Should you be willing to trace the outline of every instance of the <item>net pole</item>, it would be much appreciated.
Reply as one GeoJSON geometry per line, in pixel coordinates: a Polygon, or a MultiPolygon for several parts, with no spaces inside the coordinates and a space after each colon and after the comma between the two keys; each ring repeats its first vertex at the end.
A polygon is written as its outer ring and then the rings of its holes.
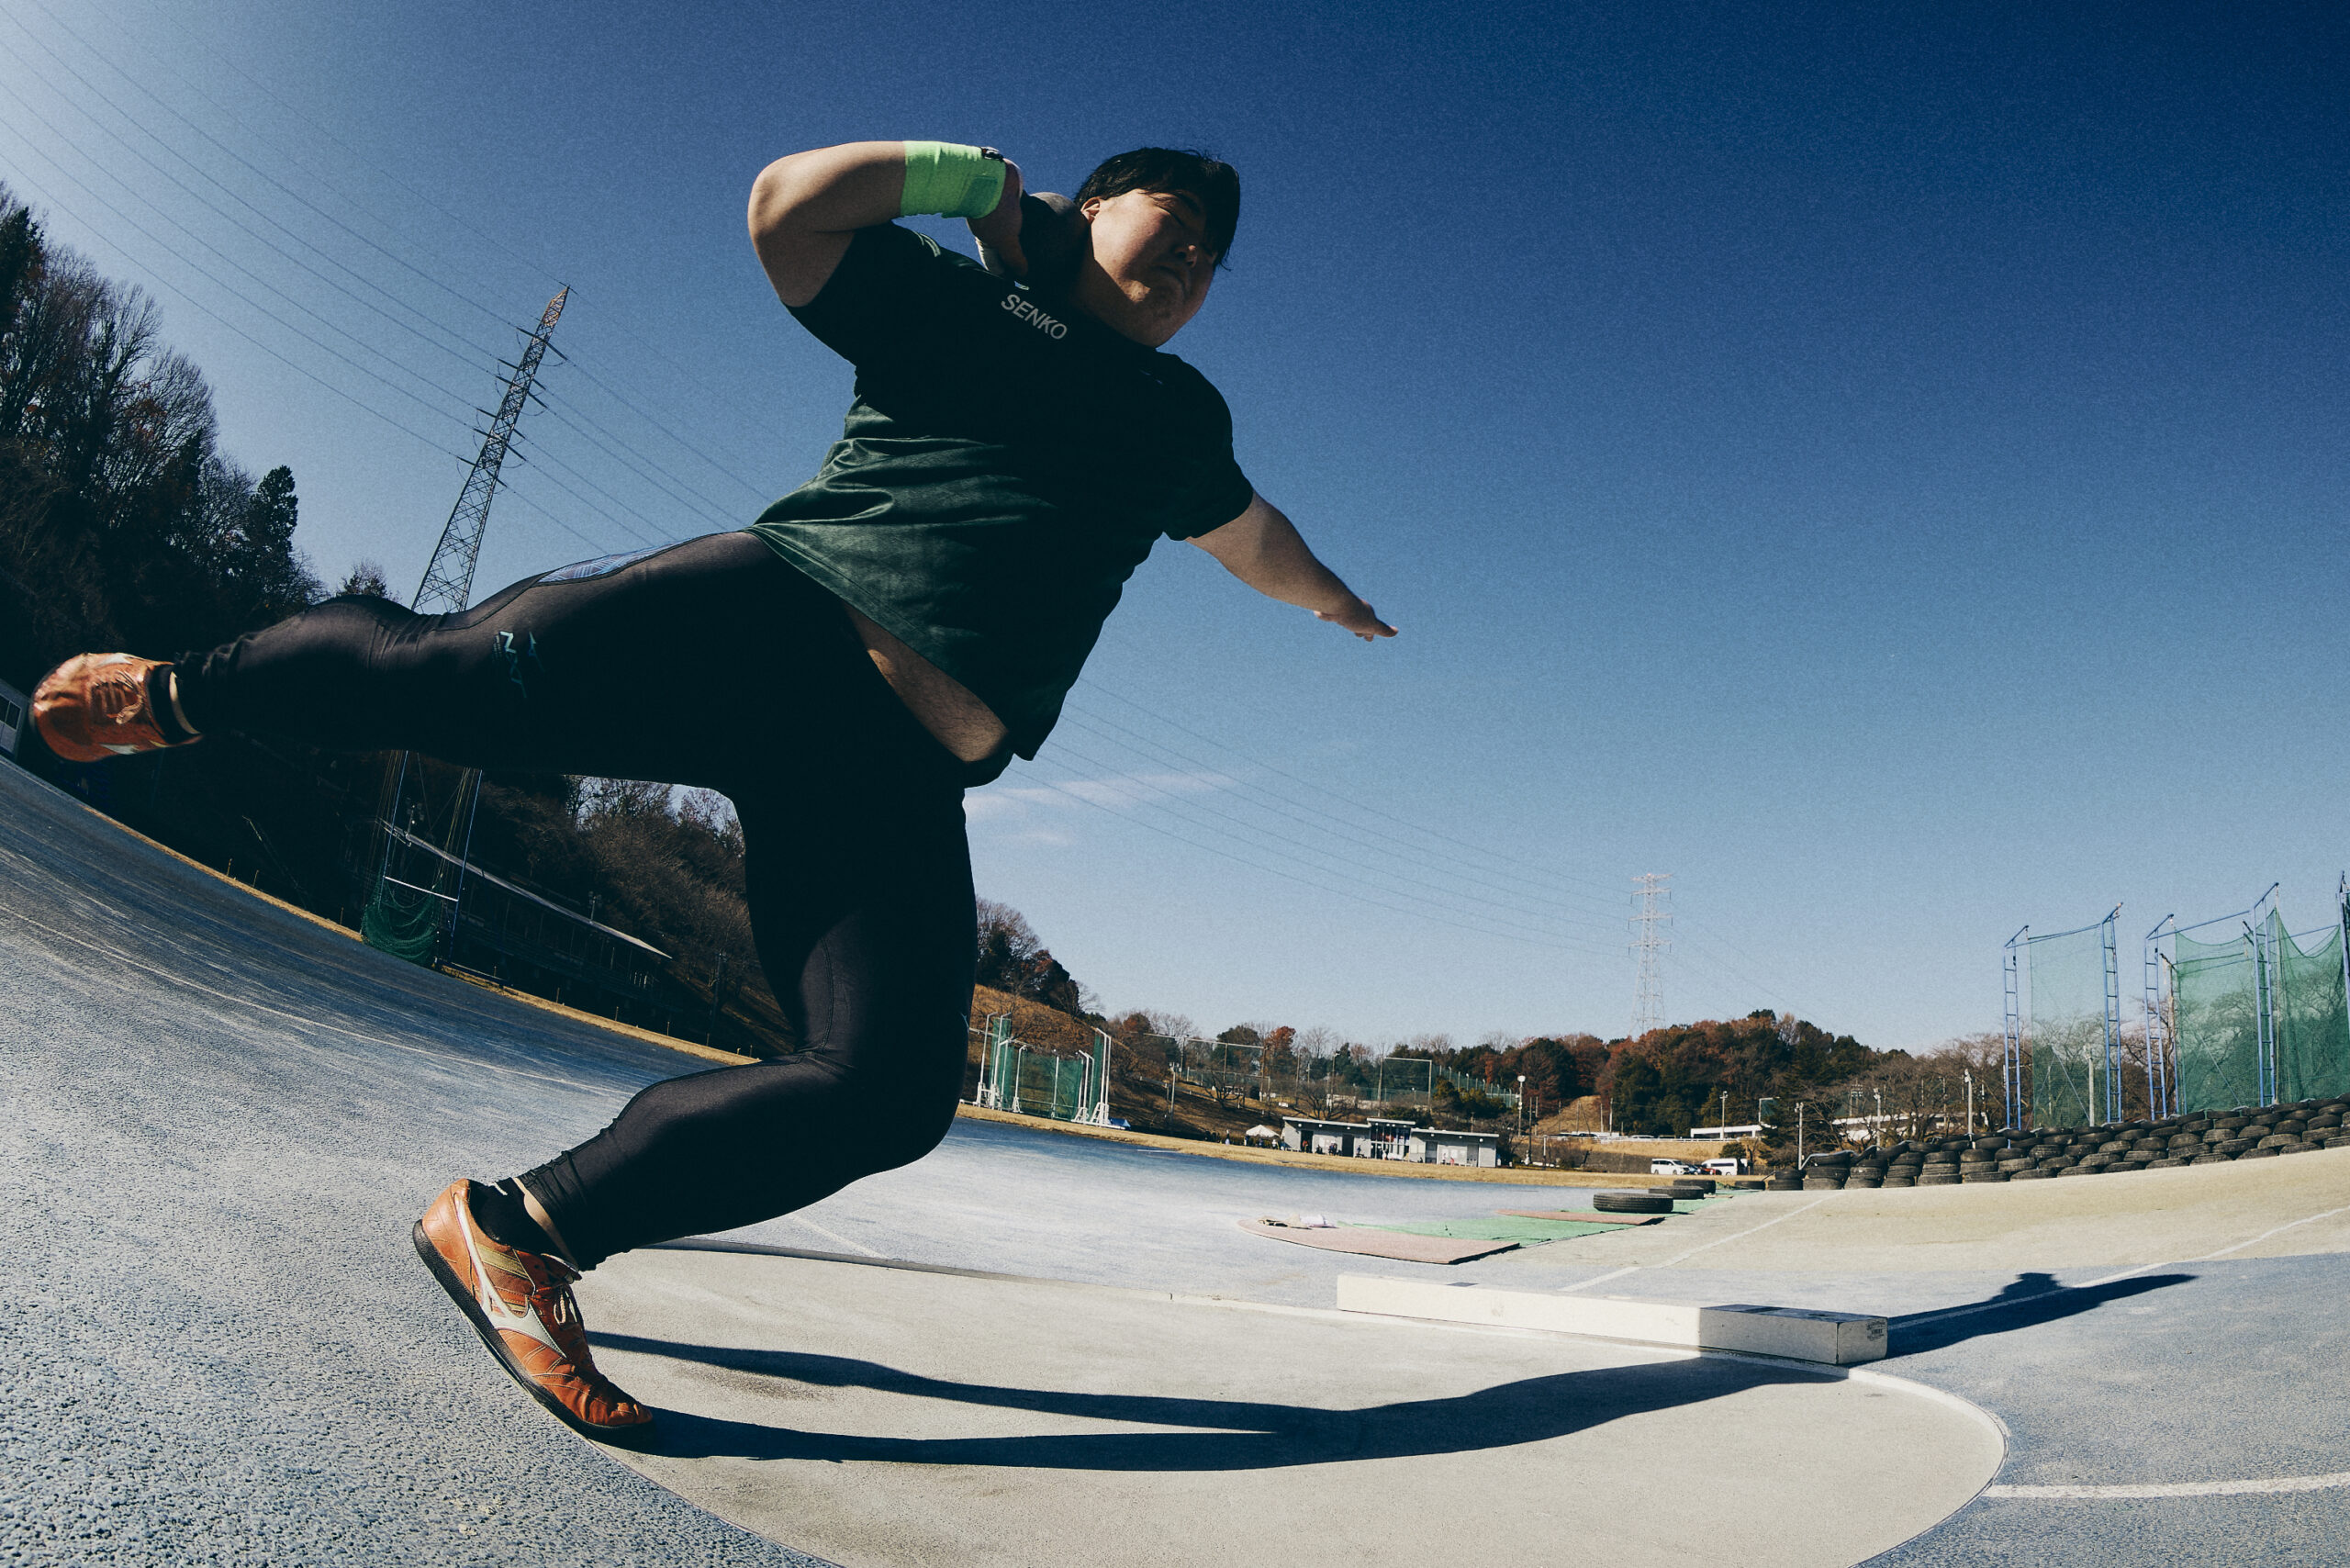
{"type": "Polygon", "coordinates": [[[2123,1093],[2120,1067],[2120,977],[2117,939],[2117,924],[2121,905],[2117,905],[2102,924],[2101,946],[2105,1011],[2106,1057],[2106,1118],[2109,1124],[2124,1121],[2123,1093]]]}
{"type": "MultiPolygon", "coordinates": [[[[2344,1036],[2336,1043],[2344,1052],[2344,1068],[2350,1068],[2350,873],[2344,873],[2338,884],[2337,898],[2344,991],[2344,1036]]],[[[2344,1091],[2350,1091],[2350,1070],[2343,1074],[2344,1091]]]]}
{"type": "Polygon", "coordinates": [[[2168,913],[2145,937],[2143,978],[2145,1001],[2145,1020],[2150,1119],[2158,1120],[2173,1113],[2174,1086],[2167,1058],[2170,1033],[2163,998],[2164,969],[2159,939],[2176,917],[2168,913]]]}
{"type": "Polygon", "coordinates": [[[2003,1081],[2007,1103],[2007,1129],[2019,1130],[2021,1109],[2021,1028],[2020,979],[2020,945],[2028,938],[2028,924],[2006,943],[2002,967],[2005,995],[2003,1081]]]}

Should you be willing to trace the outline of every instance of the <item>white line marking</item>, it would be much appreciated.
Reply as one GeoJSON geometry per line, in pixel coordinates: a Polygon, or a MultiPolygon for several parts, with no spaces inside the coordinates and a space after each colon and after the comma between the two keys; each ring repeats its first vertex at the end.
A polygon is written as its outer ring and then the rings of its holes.
{"type": "Polygon", "coordinates": [[[881,1258],[883,1254],[835,1233],[796,1213],[787,1216],[806,1228],[844,1249],[872,1258],[881,1258]]]}
{"type": "Polygon", "coordinates": [[[1905,1331],[1934,1323],[1982,1312],[2021,1305],[2069,1292],[2095,1289],[2161,1268],[2219,1260],[2295,1227],[2350,1212],[2349,1204],[2292,1221],[2217,1251],[2177,1262],[2154,1262],[2143,1264],[2075,1286],[2061,1286],[2025,1297],[1975,1304],[1900,1322],[1896,1331],[1905,1331]]]}
{"type": "Polygon", "coordinates": [[[2329,1474],[2258,1480],[2165,1484],[2098,1485],[1994,1485],[1985,1488],[1981,1495],[1987,1498],[2036,1499],[2127,1499],[2300,1493],[2350,1487],[2350,1472],[2329,1474]]]}
{"type": "Polygon", "coordinates": [[[2279,1226],[2248,1240],[2193,1260],[2192,1261],[2214,1260],[2233,1252],[2256,1244],[2287,1230],[2304,1225],[2350,1212],[2350,1205],[2345,1205],[2279,1226]]]}
{"type": "Polygon", "coordinates": [[[1632,1265],[1562,1288],[1560,1294],[1572,1293],[1635,1272],[1643,1267],[1670,1268],[1698,1253],[1736,1239],[1740,1239],[1806,1212],[1829,1200],[1827,1194],[1812,1202],[1748,1229],[1699,1245],[1661,1263],[1650,1265],[1632,1265]]]}

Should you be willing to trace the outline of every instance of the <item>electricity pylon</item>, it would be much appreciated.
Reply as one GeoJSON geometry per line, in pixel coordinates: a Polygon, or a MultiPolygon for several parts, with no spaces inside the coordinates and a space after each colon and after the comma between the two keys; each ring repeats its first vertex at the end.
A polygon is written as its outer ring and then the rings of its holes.
{"type": "MultiPolygon", "coordinates": [[[[466,770],[447,802],[445,817],[425,799],[426,776],[403,751],[388,771],[369,858],[375,881],[361,924],[370,941],[419,961],[429,945],[420,932],[425,924],[440,924],[446,941],[453,942],[479,780],[478,771],[466,770]],[[402,882],[408,890],[446,905],[440,921],[399,920],[386,900],[397,834],[412,834],[413,826],[442,841],[442,855],[431,857],[430,887],[402,882]],[[414,824],[402,823],[402,803],[413,774],[419,799],[408,807],[414,824]],[[451,856],[454,857],[453,893],[442,890],[450,880],[451,856]]],[[[500,470],[514,443],[523,409],[534,396],[534,382],[568,295],[567,285],[550,299],[516,363],[507,365],[498,410],[479,410],[491,421],[410,604],[419,614],[448,614],[466,609],[492,503],[500,482],[500,470]]]]}
{"type": "Polygon", "coordinates": [[[503,461],[513,444],[523,407],[534,394],[534,378],[549,345],[551,333],[567,300],[567,286],[550,299],[518,363],[509,366],[498,410],[490,417],[490,426],[431,559],[410,607],[419,613],[444,613],[463,610],[469,604],[470,588],[503,461]]]}
{"type": "Polygon", "coordinates": [[[1661,934],[1660,927],[1670,925],[1673,917],[1665,906],[1670,902],[1669,874],[1651,873],[1633,879],[1639,888],[1634,896],[1638,907],[1629,923],[1635,937],[1630,948],[1638,961],[1636,992],[1630,1036],[1634,1039],[1664,1025],[1661,958],[1671,947],[1670,938],[1661,934]]]}

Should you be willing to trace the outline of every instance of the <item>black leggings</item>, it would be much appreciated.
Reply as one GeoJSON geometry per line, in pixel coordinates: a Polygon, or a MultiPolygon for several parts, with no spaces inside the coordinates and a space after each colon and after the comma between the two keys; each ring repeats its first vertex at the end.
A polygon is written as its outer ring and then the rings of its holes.
{"type": "Polygon", "coordinates": [[[762,965],[806,1047],[784,1059],[691,1074],[643,1090],[601,1134],[522,1176],[585,1268],[628,1248],[755,1222],[815,1202],[862,1176],[914,1161],[945,1137],[961,1087],[975,956],[974,903],[960,797],[967,769],[913,721],[873,667],[837,601],[747,533],[713,535],[614,565],[590,564],[520,582],[463,613],[421,617],[380,598],[338,598],[179,666],[181,701],[195,727],[294,737],[334,748],[421,750],[461,765],[587,774],[711,787],[733,799],[745,830],[749,904],[762,965]]]}

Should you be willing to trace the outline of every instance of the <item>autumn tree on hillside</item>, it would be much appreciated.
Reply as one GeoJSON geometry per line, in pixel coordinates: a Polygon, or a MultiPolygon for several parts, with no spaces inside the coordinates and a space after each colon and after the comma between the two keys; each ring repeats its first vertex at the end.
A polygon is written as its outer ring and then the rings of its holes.
{"type": "Polygon", "coordinates": [[[1074,1015],[1084,1011],[1080,986],[1042,942],[1020,911],[989,899],[978,902],[977,944],[978,949],[977,983],[1043,1003],[1074,1015]]]}
{"type": "Polygon", "coordinates": [[[1775,1097],[1783,1118],[1791,1100],[1840,1085],[1876,1062],[1880,1057],[1848,1036],[1832,1036],[1804,1020],[1763,1010],[1734,1021],[1709,1021],[1653,1030],[1613,1053],[1601,1092],[1608,1097],[1616,1130],[1677,1137],[1693,1126],[1713,1123],[1728,1110],[1748,1112],[1762,1098],[1775,1097]]]}

